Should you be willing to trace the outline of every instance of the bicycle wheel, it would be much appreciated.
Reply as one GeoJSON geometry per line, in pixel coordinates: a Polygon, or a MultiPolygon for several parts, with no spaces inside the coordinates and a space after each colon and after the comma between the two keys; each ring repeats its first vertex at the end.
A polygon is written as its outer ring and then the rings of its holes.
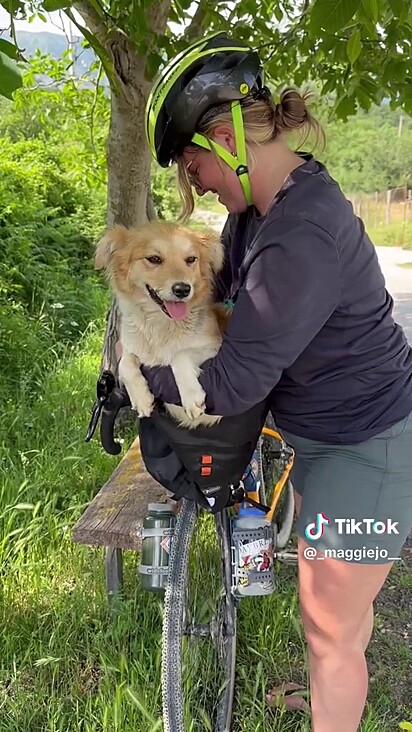
{"type": "Polygon", "coordinates": [[[169,568],[169,579],[165,595],[163,628],[162,683],[164,732],[229,732],[232,712],[234,685],[236,640],[236,612],[235,601],[231,591],[231,556],[228,511],[215,516],[199,510],[193,502],[184,499],[176,523],[169,568]]]}
{"type": "MultiPolygon", "coordinates": [[[[281,463],[281,454],[280,443],[276,444],[276,442],[273,438],[263,434],[260,438],[261,460],[263,480],[263,500],[267,505],[271,504],[274,487],[283,471],[283,467],[281,463]]],[[[288,543],[291,535],[294,518],[294,509],[295,507],[293,485],[289,478],[286,482],[281,494],[274,517],[276,525],[276,547],[279,549],[284,549],[288,543]]],[[[265,425],[271,429],[276,429],[273,419],[270,414],[266,421],[265,425]]]]}

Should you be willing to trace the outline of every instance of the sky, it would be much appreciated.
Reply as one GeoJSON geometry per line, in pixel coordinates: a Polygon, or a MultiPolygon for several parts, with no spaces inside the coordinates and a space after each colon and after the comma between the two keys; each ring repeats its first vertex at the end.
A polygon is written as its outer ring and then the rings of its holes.
{"type": "MultiPolygon", "coordinates": [[[[71,24],[72,28],[72,32],[74,36],[79,36],[80,32],[63,13],[58,11],[50,13],[44,13],[48,19],[47,23],[36,17],[31,24],[27,21],[15,21],[15,27],[17,31],[22,30],[34,32],[38,32],[43,31],[47,32],[64,34],[64,28],[66,28],[66,33],[71,24]]],[[[9,39],[9,35],[8,28],[10,24],[9,19],[9,15],[5,9],[0,4],[0,38],[9,39]]],[[[174,23],[169,23],[170,27],[174,32],[179,33],[182,31],[182,26],[174,23]]],[[[81,17],[72,9],[75,16],[83,24],[81,17]]],[[[189,8],[190,15],[192,8],[189,8]]],[[[197,7],[194,3],[194,9],[197,7]]]]}
{"type": "MultiPolygon", "coordinates": [[[[46,23],[37,17],[32,23],[25,21],[15,21],[15,26],[16,30],[23,30],[35,32],[46,31],[46,32],[63,34],[64,33],[62,20],[58,11],[51,13],[45,15],[48,17],[48,22],[46,23]]],[[[0,5],[0,33],[1,37],[7,40],[9,37],[9,33],[7,30],[10,24],[9,19],[9,15],[5,9],[0,5]]],[[[63,18],[66,29],[70,23],[70,22],[67,18],[63,18]]],[[[78,30],[73,26],[73,35],[79,35],[78,30]]],[[[61,16],[65,16],[62,12],[61,16]]]]}

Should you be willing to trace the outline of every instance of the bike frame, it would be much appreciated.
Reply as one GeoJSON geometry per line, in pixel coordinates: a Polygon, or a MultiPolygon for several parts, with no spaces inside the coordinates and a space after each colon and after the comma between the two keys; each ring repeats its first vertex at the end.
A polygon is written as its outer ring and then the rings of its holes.
{"type": "MultiPolygon", "coordinates": [[[[268,520],[273,521],[274,515],[283,489],[293,466],[295,454],[294,450],[288,445],[284,441],[280,433],[270,428],[263,427],[261,435],[265,435],[277,440],[281,443],[280,459],[284,466],[282,474],[276,484],[273,491],[273,495],[269,512],[265,515],[268,520]]],[[[259,491],[249,492],[248,495],[251,499],[257,502],[260,502],[259,491]]]]}

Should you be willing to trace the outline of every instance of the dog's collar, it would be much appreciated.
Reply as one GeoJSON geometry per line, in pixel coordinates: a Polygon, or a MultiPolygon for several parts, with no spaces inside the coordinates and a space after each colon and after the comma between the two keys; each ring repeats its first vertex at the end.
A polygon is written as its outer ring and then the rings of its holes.
{"type": "Polygon", "coordinates": [[[146,283],[146,288],[149,294],[154,302],[159,305],[163,312],[170,318],[172,318],[171,317],[166,308],[163,301],[158,295],[154,289],[152,288],[147,284],[146,283]]]}

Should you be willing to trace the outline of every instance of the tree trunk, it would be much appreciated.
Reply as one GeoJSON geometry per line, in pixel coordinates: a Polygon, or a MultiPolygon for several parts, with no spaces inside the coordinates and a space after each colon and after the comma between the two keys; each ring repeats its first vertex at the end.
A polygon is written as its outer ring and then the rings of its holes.
{"type": "Polygon", "coordinates": [[[109,227],[119,223],[129,227],[139,225],[145,222],[147,218],[147,203],[150,180],[150,155],[145,137],[144,126],[145,108],[149,90],[145,89],[146,93],[139,94],[137,99],[127,99],[122,93],[116,94],[112,89],[111,100],[111,116],[107,150],[108,175],[107,222],[109,227]]]}
{"type": "MultiPolygon", "coordinates": [[[[136,47],[130,38],[120,29],[111,27],[98,15],[89,0],[80,0],[75,6],[85,20],[86,24],[110,56],[113,62],[115,78],[110,79],[111,95],[111,115],[107,151],[108,177],[107,204],[107,223],[109,228],[119,223],[129,227],[142,224],[155,213],[150,193],[150,154],[145,135],[145,108],[152,84],[145,77],[146,57],[136,54],[136,47]]],[[[102,357],[102,369],[109,369],[117,376],[118,372],[115,345],[119,336],[119,314],[114,300],[107,321],[102,357]]],[[[159,0],[148,7],[146,17],[148,26],[155,34],[164,33],[171,0],[159,0]]]]}
{"type": "MultiPolygon", "coordinates": [[[[148,218],[147,214],[150,180],[150,157],[144,131],[144,113],[149,89],[145,89],[146,93],[138,95],[137,99],[127,99],[122,92],[119,94],[112,90],[111,99],[111,118],[107,149],[108,173],[107,221],[109,227],[119,224],[129,227],[143,224],[148,218]]],[[[107,323],[102,356],[102,368],[111,370],[117,377],[117,360],[115,354],[115,345],[119,337],[119,313],[114,300],[107,323]]]]}

